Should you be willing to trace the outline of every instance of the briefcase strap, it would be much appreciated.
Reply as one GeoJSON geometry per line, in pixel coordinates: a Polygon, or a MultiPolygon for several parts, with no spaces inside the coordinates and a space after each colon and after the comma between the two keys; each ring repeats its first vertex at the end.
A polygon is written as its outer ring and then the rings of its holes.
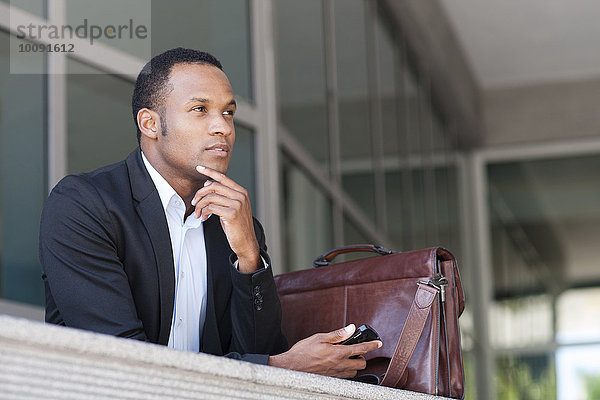
{"type": "Polygon", "coordinates": [[[405,324],[403,328],[395,350],[383,379],[380,385],[391,387],[397,387],[403,377],[409,362],[412,356],[423,331],[427,319],[434,301],[439,291],[437,288],[423,284],[419,284],[405,324]]]}

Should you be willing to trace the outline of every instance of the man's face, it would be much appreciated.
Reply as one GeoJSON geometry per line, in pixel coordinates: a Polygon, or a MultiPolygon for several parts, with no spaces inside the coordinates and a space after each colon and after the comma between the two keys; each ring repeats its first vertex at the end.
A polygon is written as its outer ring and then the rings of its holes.
{"type": "Polygon", "coordinates": [[[199,165],[205,166],[223,173],[227,171],[235,139],[233,116],[236,106],[232,88],[225,74],[219,69],[211,65],[187,64],[176,64],[171,71],[169,81],[170,90],[166,95],[162,117],[166,122],[167,132],[158,135],[156,143],[161,173],[166,173],[173,179],[199,180],[203,177],[194,169],[199,165]]]}

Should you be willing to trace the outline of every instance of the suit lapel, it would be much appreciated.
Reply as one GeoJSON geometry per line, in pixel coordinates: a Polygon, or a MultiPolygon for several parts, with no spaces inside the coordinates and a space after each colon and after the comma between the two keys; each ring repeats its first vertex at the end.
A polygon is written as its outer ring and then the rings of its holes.
{"type": "Polygon", "coordinates": [[[170,237],[165,213],[157,191],[144,165],[141,156],[141,150],[138,148],[128,156],[126,161],[128,169],[133,198],[137,201],[136,210],[142,221],[150,238],[154,252],[158,275],[160,306],[160,325],[158,343],[166,345],[169,338],[173,312],[175,287],[174,264],[170,237]]]}

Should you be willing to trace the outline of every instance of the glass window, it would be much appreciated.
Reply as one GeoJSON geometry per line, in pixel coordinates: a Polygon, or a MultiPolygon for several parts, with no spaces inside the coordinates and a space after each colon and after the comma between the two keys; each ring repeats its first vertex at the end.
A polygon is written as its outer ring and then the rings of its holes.
{"type": "Polygon", "coordinates": [[[256,213],[257,206],[256,202],[255,155],[255,134],[251,129],[236,123],[236,137],[232,156],[228,170],[227,175],[237,183],[245,188],[249,193],[253,212],[256,213]]]}
{"type": "Polygon", "coordinates": [[[406,243],[404,235],[411,233],[405,231],[410,227],[403,223],[403,207],[402,182],[400,148],[402,111],[399,94],[401,90],[401,82],[398,78],[401,66],[400,52],[399,47],[393,38],[389,27],[384,21],[384,16],[378,15],[376,22],[376,36],[379,60],[378,83],[378,91],[381,110],[381,121],[383,141],[385,177],[386,213],[386,229],[394,249],[403,250],[406,243]]]}
{"type": "Polygon", "coordinates": [[[600,156],[595,155],[560,159],[552,159],[494,164],[488,167],[494,272],[494,286],[497,292],[514,293],[525,291],[554,289],[557,293],[573,285],[589,286],[589,282],[597,282],[600,278],[600,270],[590,261],[596,258],[596,238],[600,237],[600,187],[597,183],[600,179],[600,156]]]}
{"type": "Polygon", "coordinates": [[[47,4],[46,0],[0,0],[0,1],[5,3],[20,10],[27,12],[39,17],[45,18],[46,14],[46,8],[47,4]]]}
{"type": "Polygon", "coordinates": [[[316,257],[333,247],[332,212],[331,201],[323,192],[303,171],[283,153],[281,159],[282,164],[281,168],[283,208],[283,226],[285,230],[284,248],[285,256],[285,270],[288,271],[312,268],[312,263],[316,257]]]}
{"type": "MultiPolygon", "coordinates": [[[[379,243],[375,243],[374,240],[369,238],[362,229],[359,228],[346,213],[343,218],[343,223],[344,245],[361,244],[369,244],[382,245],[379,243]]],[[[366,252],[354,252],[352,253],[347,253],[336,257],[335,262],[344,262],[358,259],[374,257],[374,253],[366,252]]]]}
{"type": "Polygon", "coordinates": [[[281,0],[275,2],[276,16],[275,20],[277,32],[276,40],[277,48],[277,56],[279,119],[285,127],[306,149],[326,172],[329,168],[329,150],[327,91],[325,77],[325,58],[323,24],[323,5],[321,0],[298,1],[294,0],[281,0]]]}
{"type": "Polygon", "coordinates": [[[385,172],[386,194],[386,202],[388,225],[388,236],[392,242],[392,246],[394,250],[403,250],[407,248],[407,238],[404,236],[411,233],[407,231],[407,225],[403,223],[403,200],[401,182],[402,184],[402,175],[399,171],[389,170],[385,172]]]}
{"type": "MultiPolygon", "coordinates": [[[[524,399],[556,399],[556,389],[557,391],[554,357],[549,354],[535,354],[533,355],[505,356],[498,357],[496,361],[496,380],[497,396],[498,400],[524,399]]],[[[580,398],[570,396],[572,393],[567,398],[580,398]]]]}
{"type": "Polygon", "coordinates": [[[435,202],[437,219],[436,223],[438,235],[438,241],[431,245],[439,245],[448,249],[457,257],[461,247],[458,210],[459,205],[458,194],[459,191],[458,186],[457,167],[451,163],[450,159],[443,159],[444,165],[435,168],[434,172],[435,178],[435,187],[436,193],[435,202]]]}
{"type": "Polygon", "coordinates": [[[250,101],[253,100],[251,42],[251,28],[249,0],[230,0],[224,1],[196,0],[161,1],[153,0],[152,5],[152,54],[156,55],[173,47],[186,47],[209,52],[220,60],[236,95],[250,101]]]}
{"type": "Polygon", "coordinates": [[[344,187],[344,192],[348,194],[353,200],[363,207],[363,211],[374,219],[375,217],[375,211],[373,187],[373,173],[370,171],[365,171],[358,168],[352,168],[356,170],[347,169],[342,176],[342,184],[344,187]]]}
{"type": "Polygon", "coordinates": [[[557,342],[566,344],[573,343],[593,342],[594,341],[600,342],[600,287],[572,289],[566,291],[559,296],[557,303],[557,342]],[[581,318],[582,314],[587,317],[581,318]],[[577,309],[577,313],[572,311],[577,309]]]}
{"type": "Polygon", "coordinates": [[[432,151],[434,152],[434,156],[438,156],[441,152],[442,154],[446,151],[451,150],[451,140],[446,136],[450,133],[446,132],[444,122],[438,113],[436,108],[432,106],[431,124],[432,136],[432,151]]]}
{"type": "Polygon", "coordinates": [[[558,394],[558,399],[600,399],[600,345],[595,345],[588,345],[566,346],[559,348],[556,355],[556,367],[558,394]]]}
{"type": "Polygon", "coordinates": [[[412,248],[417,249],[431,246],[432,244],[428,242],[427,231],[426,211],[425,184],[425,173],[424,168],[420,167],[411,169],[410,174],[412,210],[410,215],[412,231],[412,248]]]}
{"type": "Polygon", "coordinates": [[[406,120],[405,122],[406,130],[402,144],[403,154],[415,158],[421,153],[421,139],[420,132],[422,128],[421,124],[420,109],[420,105],[421,87],[414,73],[411,68],[407,67],[402,70],[403,74],[404,100],[404,107],[406,111],[406,120]]]}
{"type": "Polygon", "coordinates": [[[349,165],[347,163],[344,169],[342,169],[342,185],[345,191],[350,197],[354,201],[362,207],[362,211],[374,220],[375,216],[374,193],[374,175],[370,166],[365,166],[364,162],[359,164],[349,165]]]}
{"type": "Polygon", "coordinates": [[[431,145],[432,187],[434,192],[433,203],[435,219],[435,243],[446,247],[455,252],[457,251],[460,243],[458,239],[459,235],[458,204],[458,193],[457,170],[454,164],[454,150],[451,146],[451,141],[446,136],[443,123],[432,108],[431,119],[431,132],[432,138],[431,145]]]}
{"type": "Polygon", "coordinates": [[[367,244],[373,241],[369,240],[362,230],[357,227],[355,223],[351,221],[350,217],[344,214],[344,241],[346,245],[357,244],[367,244]]]}
{"type": "Polygon", "coordinates": [[[494,347],[523,348],[522,352],[497,363],[498,393],[505,396],[507,390],[520,390],[520,398],[528,397],[528,390],[552,390],[538,398],[556,398],[557,385],[560,398],[594,398],[600,375],[600,366],[597,361],[600,336],[597,322],[600,272],[594,261],[597,257],[597,239],[600,235],[600,155],[591,155],[488,164],[489,203],[491,226],[494,301],[490,330],[494,347]],[[560,346],[556,353],[556,363],[549,356],[545,362],[540,355],[536,361],[523,354],[532,352],[528,347],[555,343],[560,346]]]}
{"type": "Polygon", "coordinates": [[[538,295],[536,296],[527,296],[498,299],[492,306],[490,312],[490,324],[491,342],[495,348],[514,348],[551,343],[553,338],[552,298],[547,295],[538,295]]]}
{"type": "MultiPolygon", "coordinates": [[[[95,44],[99,43],[122,51],[127,54],[147,61],[152,56],[151,47],[154,37],[151,17],[154,11],[149,0],[105,0],[101,1],[87,0],[65,0],[66,24],[73,26],[74,34],[85,39],[90,46],[92,52],[95,44]]],[[[127,73],[135,73],[140,71],[127,71],[127,73]]],[[[75,52],[79,51],[76,47],[75,52]]]]}
{"type": "Polygon", "coordinates": [[[379,61],[379,76],[378,87],[381,110],[381,117],[384,146],[384,153],[386,156],[397,157],[400,149],[400,119],[402,116],[400,109],[399,89],[401,83],[398,78],[398,72],[400,68],[400,56],[399,47],[392,37],[390,29],[382,20],[380,15],[376,20],[376,33],[379,61]]]}
{"type": "Polygon", "coordinates": [[[392,242],[395,250],[405,250],[435,246],[442,246],[451,251],[454,255],[458,255],[460,249],[458,211],[458,199],[457,170],[456,166],[449,164],[436,167],[433,171],[435,183],[435,195],[430,205],[436,209],[434,224],[437,235],[435,240],[426,235],[425,209],[422,204],[424,200],[423,186],[422,182],[424,174],[422,170],[413,169],[409,175],[411,186],[409,191],[405,190],[402,185],[403,175],[401,171],[388,169],[385,176],[386,182],[386,200],[388,223],[388,236],[392,242]],[[404,205],[408,203],[416,204],[409,208],[404,205]],[[407,212],[411,209],[415,212],[407,212]]]}
{"type": "Polygon", "coordinates": [[[370,218],[375,219],[374,179],[373,171],[370,103],[368,81],[366,26],[365,22],[366,5],[363,0],[337,0],[334,2],[336,53],[337,63],[340,140],[340,146],[342,181],[343,187],[370,218]]]}
{"type": "Polygon", "coordinates": [[[434,155],[435,157],[433,134],[433,116],[428,86],[422,84],[419,87],[419,114],[420,124],[419,137],[420,141],[419,146],[420,147],[419,156],[423,170],[423,181],[422,179],[423,191],[424,223],[425,240],[424,245],[428,247],[438,243],[439,239],[438,234],[438,229],[437,210],[435,202],[437,197],[434,170],[434,155]]]}
{"type": "MultiPolygon", "coordinates": [[[[38,305],[44,304],[44,293],[38,256],[39,220],[42,206],[47,196],[46,180],[45,133],[46,85],[45,76],[32,74],[22,75],[10,73],[9,46],[9,35],[0,30],[0,284],[0,297],[11,300],[38,305]]],[[[43,65],[43,58],[36,62],[43,65]]]]}
{"type": "Polygon", "coordinates": [[[133,83],[114,75],[102,74],[96,69],[73,59],[69,59],[67,65],[67,98],[68,140],[68,173],[77,173],[90,171],[99,167],[122,160],[137,147],[136,129],[131,112],[131,98],[133,90],[133,83]]]}
{"type": "Polygon", "coordinates": [[[411,69],[405,64],[401,67],[402,90],[402,109],[404,110],[403,119],[400,123],[400,147],[399,152],[400,160],[402,220],[403,240],[402,245],[405,250],[416,249],[426,246],[424,217],[425,215],[423,169],[420,144],[419,90],[418,82],[411,69]]]}

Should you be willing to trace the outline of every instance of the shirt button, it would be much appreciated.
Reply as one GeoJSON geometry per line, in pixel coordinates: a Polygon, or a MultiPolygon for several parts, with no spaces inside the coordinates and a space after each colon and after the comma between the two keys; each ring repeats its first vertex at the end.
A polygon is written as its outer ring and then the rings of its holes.
{"type": "Polygon", "coordinates": [[[183,271],[181,271],[180,275],[182,279],[185,278],[185,272],[183,271]]]}
{"type": "Polygon", "coordinates": [[[183,318],[179,318],[177,322],[177,327],[181,326],[183,322],[183,318]]]}

